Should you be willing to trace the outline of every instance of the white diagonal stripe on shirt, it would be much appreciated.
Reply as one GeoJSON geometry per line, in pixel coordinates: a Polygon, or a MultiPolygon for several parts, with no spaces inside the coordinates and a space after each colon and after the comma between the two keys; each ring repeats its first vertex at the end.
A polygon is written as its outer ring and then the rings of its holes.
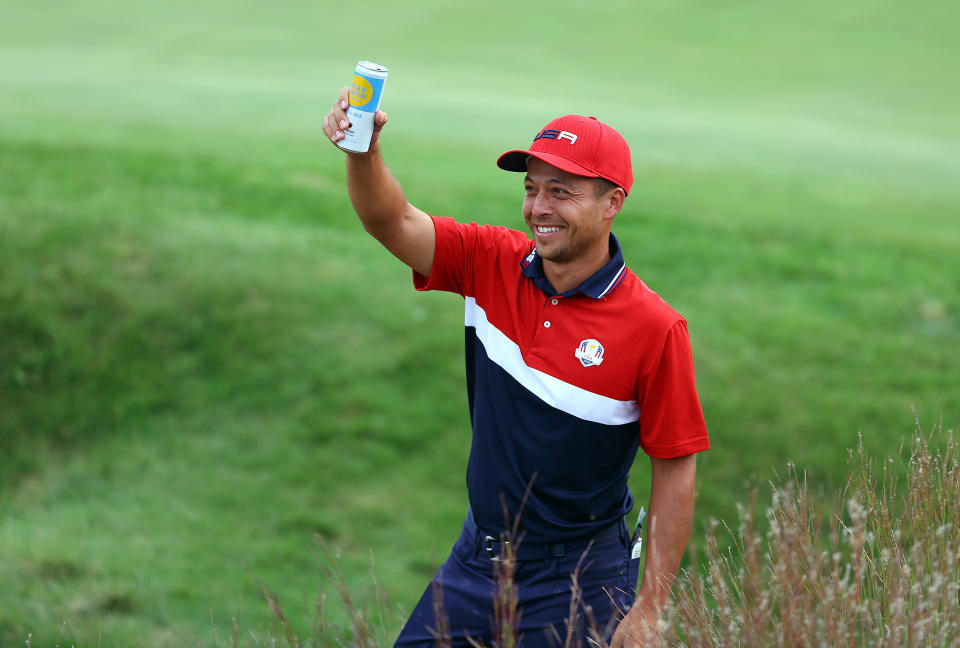
{"type": "Polygon", "coordinates": [[[519,346],[488,321],[486,313],[473,297],[465,297],[465,326],[473,327],[490,360],[502,368],[525,388],[554,408],[581,419],[607,425],[621,425],[639,420],[640,409],[636,401],[621,401],[594,393],[561,380],[527,365],[522,356],[519,346]]]}

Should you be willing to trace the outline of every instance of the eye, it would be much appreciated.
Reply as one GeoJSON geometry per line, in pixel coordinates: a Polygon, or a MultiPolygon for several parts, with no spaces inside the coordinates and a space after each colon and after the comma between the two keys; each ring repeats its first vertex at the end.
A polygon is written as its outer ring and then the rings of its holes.
{"type": "Polygon", "coordinates": [[[559,187],[554,187],[553,190],[554,195],[558,197],[566,197],[569,193],[568,191],[564,189],[559,187]]]}

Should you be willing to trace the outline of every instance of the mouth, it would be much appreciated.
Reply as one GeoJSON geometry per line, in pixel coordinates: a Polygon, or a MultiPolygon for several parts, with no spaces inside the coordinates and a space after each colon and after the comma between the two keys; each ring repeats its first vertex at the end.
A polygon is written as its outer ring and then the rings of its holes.
{"type": "Polygon", "coordinates": [[[539,236],[548,236],[557,232],[561,231],[564,227],[558,226],[533,225],[533,229],[534,233],[539,236]]]}

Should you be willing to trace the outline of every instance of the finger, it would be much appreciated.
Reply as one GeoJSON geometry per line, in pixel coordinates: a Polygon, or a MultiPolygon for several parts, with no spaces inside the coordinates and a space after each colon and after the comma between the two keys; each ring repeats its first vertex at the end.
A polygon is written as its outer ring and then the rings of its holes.
{"type": "Polygon", "coordinates": [[[323,118],[322,125],[322,130],[331,142],[335,143],[343,139],[344,135],[342,129],[338,128],[338,125],[331,112],[323,118]]]}
{"type": "Polygon", "coordinates": [[[331,141],[335,143],[341,140],[346,136],[344,132],[350,125],[350,121],[346,113],[349,103],[350,87],[344,87],[341,90],[329,113],[325,116],[322,122],[322,128],[325,134],[331,141]]]}
{"type": "Polygon", "coordinates": [[[350,89],[346,87],[341,90],[339,95],[332,107],[330,113],[335,124],[342,130],[349,127],[350,123],[346,111],[349,106],[349,97],[350,89]]]}
{"type": "Polygon", "coordinates": [[[339,100],[333,107],[330,113],[331,123],[334,127],[340,130],[344,130],[350,126],[350,121],[348,116],[343,108],[341,108],[341,103],[339,100]]]}
{"type": "Polygon", "coordinates": [[[386,113],[380,110],[378,110],[374,115],[374,125],[371,140],[371,147],[378,142],[380,133],[382,129],[388,121],[388,117],[386,113]]]}

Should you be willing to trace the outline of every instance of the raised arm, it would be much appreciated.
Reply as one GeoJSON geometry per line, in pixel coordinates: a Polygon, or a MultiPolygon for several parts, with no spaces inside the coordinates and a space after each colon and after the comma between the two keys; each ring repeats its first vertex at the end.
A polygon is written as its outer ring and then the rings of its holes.
{"type": "Polygon", "coordinates": [[[692,523],[696,469],[696,454],[673,459],[659,459],[651,457],[651,486],[650,509],[645,566],[635,604],[621,622],[610,644],[611,648],[633,648],[637,646],[656,645],[652,640],[657,634],[658,623],[668,599],[669,592],[687,543],[692,523]]]}
{"type": "MultiPolygon", "coordinates": [[[[435,233],[432,221],[428,215],[408,202],[402,189],[385,164],[380,152],[379,135],[387,120],[387,114],[378,110],[374,119],[375,126],[369,152],[361,154],[346,152],[347,186],[352,204],[365,229],[398,258],[419,273],[429,276],[431,270],[435,245],[435,233]]],[[[323,131],[334,145],[344,138],[343,130],[348,127],[348,119],[345,111],[348,106],[349,88],[344,88],[330,111],[323,119],[323,131]]]]}

